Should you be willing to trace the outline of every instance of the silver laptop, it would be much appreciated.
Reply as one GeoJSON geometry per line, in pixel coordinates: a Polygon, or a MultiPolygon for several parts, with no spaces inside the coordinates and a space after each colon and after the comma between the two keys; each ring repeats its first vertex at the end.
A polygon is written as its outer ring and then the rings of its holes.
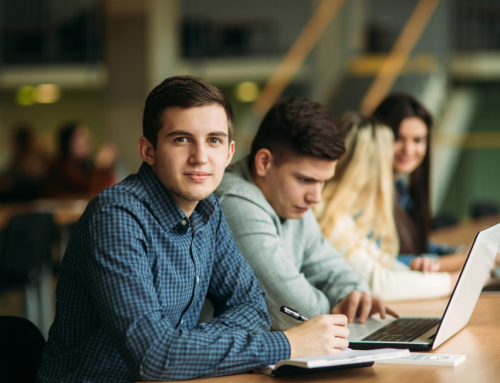
{"type": "Polygon", "coordinates": [[[407,348],[413,351],[425,351],[435,349],[464,327],[468,322],[490,271],[500,246],[500,223],[481,231],[477,234],[455,287],[442,318],[404,318],[381,321],[370,319],[364,324],[355,323],[347,325],[350,331],[348,339],[350,343],[349,347],[355,349],[396,348],[407,348]]]}

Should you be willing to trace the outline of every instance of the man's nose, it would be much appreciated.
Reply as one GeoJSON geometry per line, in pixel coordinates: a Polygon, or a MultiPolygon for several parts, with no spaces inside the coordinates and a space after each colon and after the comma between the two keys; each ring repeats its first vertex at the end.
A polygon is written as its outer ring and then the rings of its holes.
{"type": "Polygon", "coordinates": [[[197,142],[196,144],[192,146],[191,153],[189,159],[190,162],[194,164],[202,164],[207,163],[208,159],[207,155],[206,148],[203,142],[197,142]]]}
{"type": "Polygon", "coordinates": [[[310,189],[306,195],[306,201],[309,203],[317,203],[321,202],[321,198],[322,186],[320,183],[316,183],[318,184],[313,185],[312,184],[310,189]]]}

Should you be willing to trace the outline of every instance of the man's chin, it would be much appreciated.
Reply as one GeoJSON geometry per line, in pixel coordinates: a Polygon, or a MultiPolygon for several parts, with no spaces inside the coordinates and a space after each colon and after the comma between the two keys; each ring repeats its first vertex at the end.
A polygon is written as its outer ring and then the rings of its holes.
{"type": "Polygon", "coordinates": [[[288,212],[285,217],[281,217],[281,218],[288,219],[301,219],[307,211],[305,212],[299,212],[296,211],[292,212],[288,212]]]}
{"type": "Polygon", "coordinates": [[[192,202],[196,202],[201,201],[209,197],[215,190],[215,187],[212,191],[212,188],[193,188],[187,188],[180,190],[172,190],[171,192],[180,198],[186,201],[192,202]]]}

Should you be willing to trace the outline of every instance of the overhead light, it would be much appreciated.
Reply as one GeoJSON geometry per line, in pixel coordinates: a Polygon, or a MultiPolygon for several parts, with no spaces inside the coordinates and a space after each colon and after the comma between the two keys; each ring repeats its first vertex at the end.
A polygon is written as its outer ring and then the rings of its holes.
{"type": "Polygon", "coordinates": [[[26,85],[28,86],[23,86],[18,89],[16,95],[16,100],[18,104],[27,106],[28,105],[32,105],[34,102],[34,88],[31,86],[26,85]]]}
{"type": "Polygon", "coordinates": [[[54,84],[39,84],[34,90],[34,101],[38,103],[42,103],[44,104],[57,102],[59,99],[61,94],[60,87],[54,84]]]}
{"type": "Polygon", "coordinates": [[[236,96],[239,101],[244,102],[252,102],[256,100],[259,94],[259,87],[257,83],[252,81],[246,81],[237,85],[235,91],[236,96]]]}

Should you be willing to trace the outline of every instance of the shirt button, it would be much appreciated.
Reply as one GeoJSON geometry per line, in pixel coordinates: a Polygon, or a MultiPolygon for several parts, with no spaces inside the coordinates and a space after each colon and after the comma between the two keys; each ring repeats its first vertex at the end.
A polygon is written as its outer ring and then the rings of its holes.
{"type": "Polygon", "coordinates": [[[198,275],[196,279],[197,283],[199,282],[199,277],[198,275]]]}
{"type": "Polygon", "coordinates": [[[182,318],[180,324],[182,324],[183,323],[183,319],[182,318]]]}
{"type": "Polygon", "coordinates": [[[184,219],[183,218],[180,222],[181,224],[185,226],[187,223],[188,222],[184,219]]]}

